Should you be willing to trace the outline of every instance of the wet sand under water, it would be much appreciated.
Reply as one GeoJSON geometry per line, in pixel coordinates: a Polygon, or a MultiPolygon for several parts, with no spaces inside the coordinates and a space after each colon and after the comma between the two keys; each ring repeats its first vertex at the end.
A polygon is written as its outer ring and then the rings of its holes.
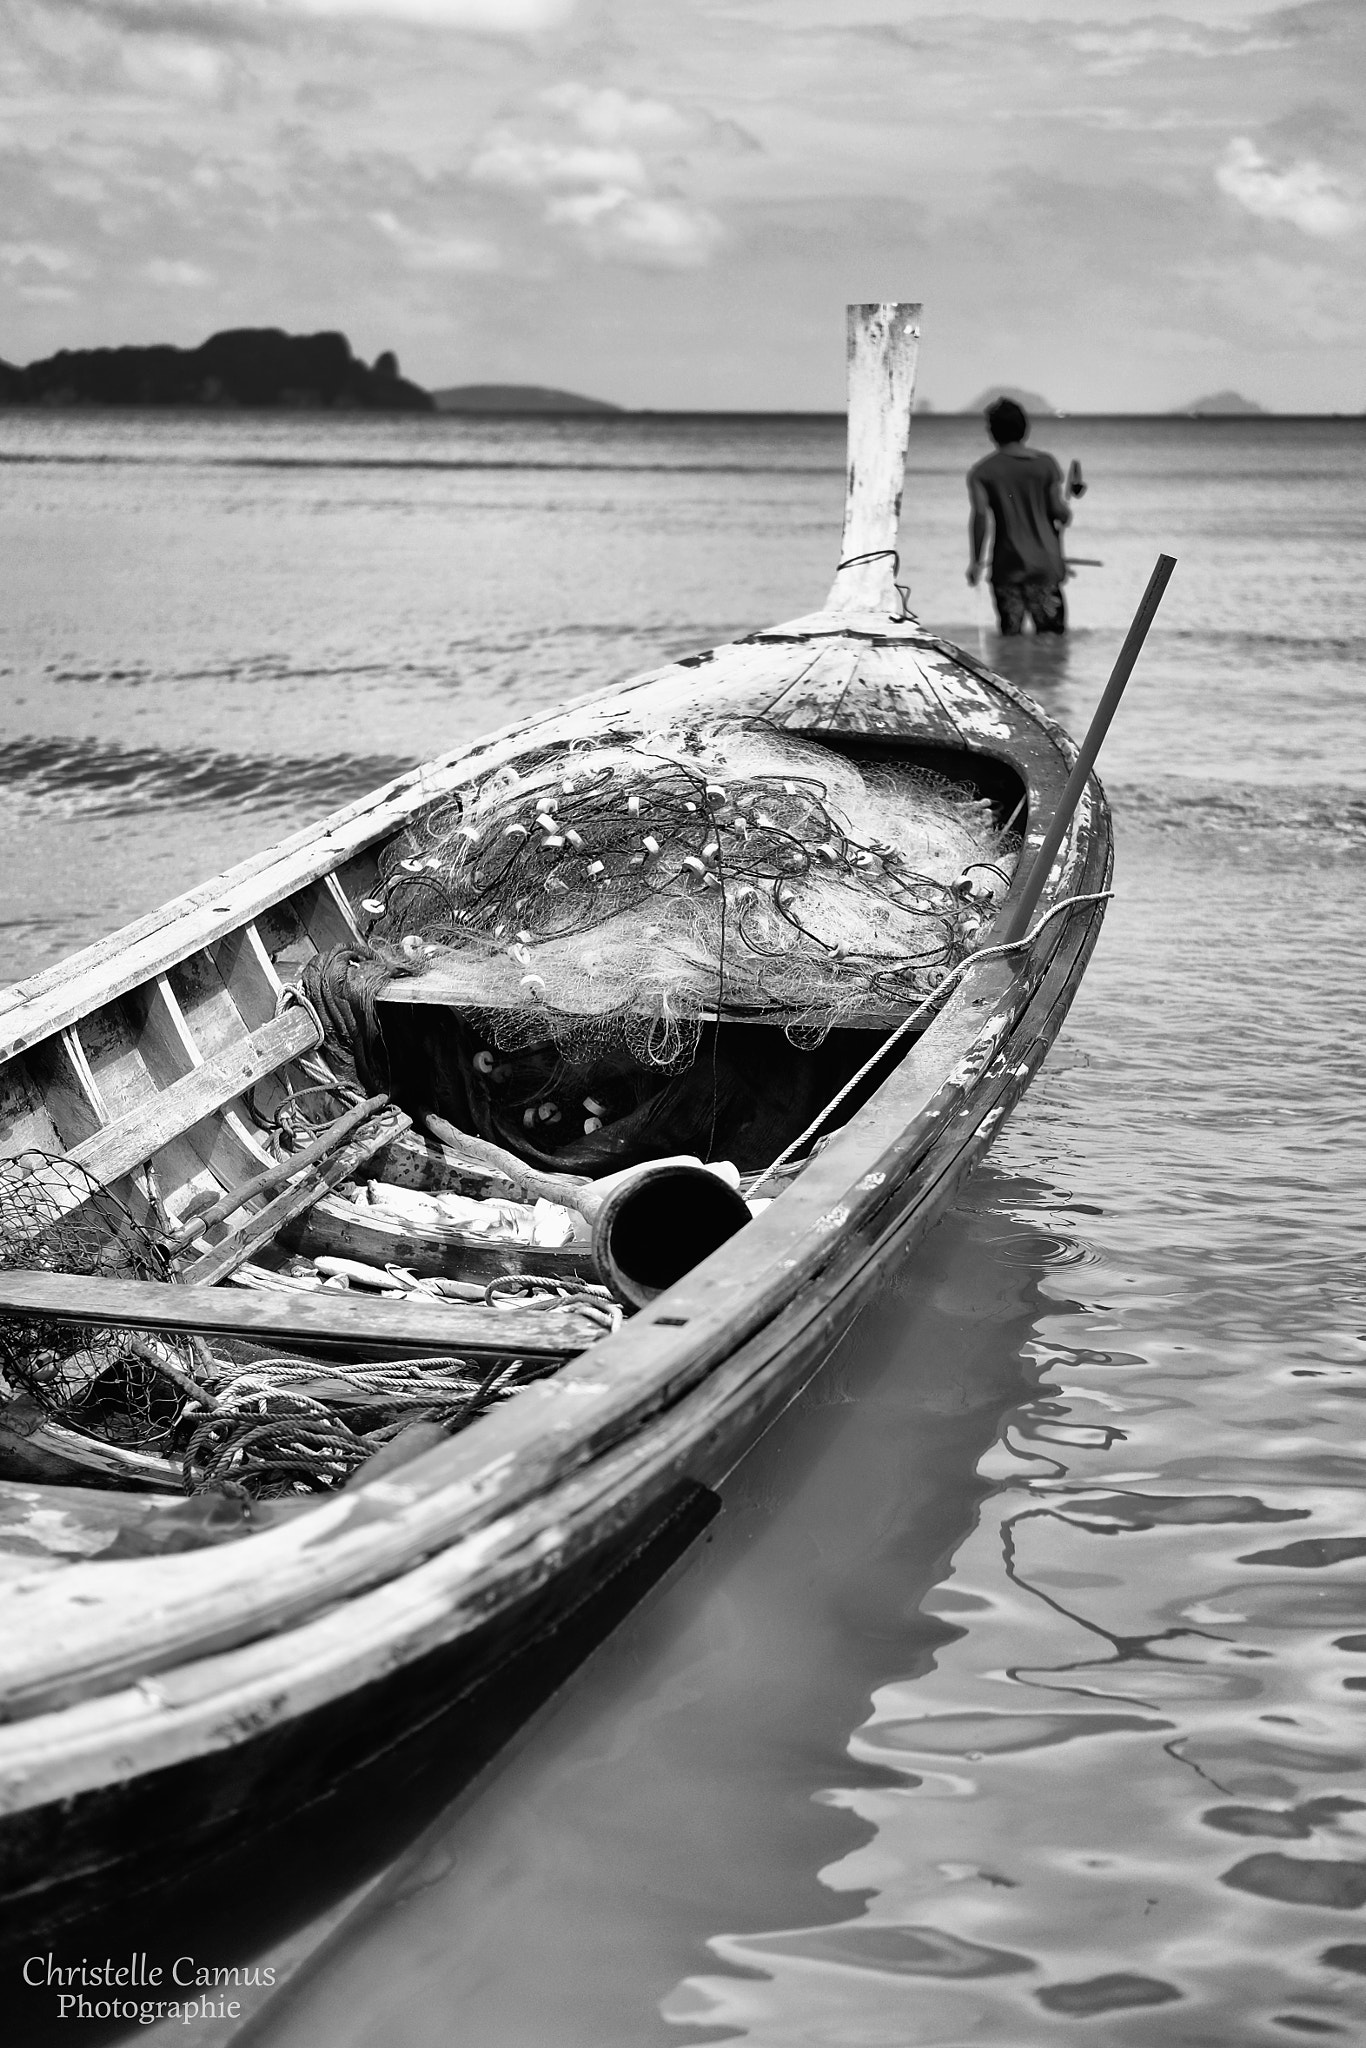
{"type": "MultiPolygon", "coordinates": [[[[981,645],[1075,731],[1084,723],[1159,545],[1179,556],[1178,575],[1105,753],[1117,824],[1117,895],[1067,1028],[960,1203],[735,1476],[707,1533],[473,1784],[411,1849],[378,1834],[303,1891],[221,1899],[201,1924],[225,1961],[274,1958],[291,1978],[232,2048],[619,2048],[721,2040],[765,2048],[1047,2048],[1073,2038],[1126,2048],[1237,2048],[1366,2035],[1366,1358],[1360,1033],[1366,790],[1364,437],[1354,423],[1052,422],[1044,443],[1086,461],[1085,549],[1108,566],[1074,587],[1070,641],[981,645]]],[[[147,624],[111,582],[71,583],[0,630],[15,690],[0,741],[19,971],[106,910],[127,916],[186,853],[229,858],[397,762],[660,654],[808,609],[827,574],[840,485],[839,438],[823,426],[705,436],[587,426],[532,450],[588,466],[447,479],[361,471],[171,469],[135,517],[213,531],[216,567],[147,624]],[[265,550],[272,507],[304,553],[270,604],[265,550]],[[346,610],[347,564],[402,527],[396,541],[346,610]],[[447,545],[467,581],[438,605],[425,574],[447,545]],[[381,571],[399,645],[384,655],[370,612],[381,571]],[[486,566],[489,524],[535,542],[486,566]],[[540,611],[582,628],[542,642],[540,611]],[[127,829],[128,866],[98,852],[127,829]]],[[[977,649],[959,556],[971,422],[929,421],[913,452],[907,542],[921,615],[977,649]]],[[[148,485],[38,465],[25,489],[77,559],[111,560],[113,511],[148,485]]],[[[226,2042],[213,2028],[137,2030],[141,2039],[226,2042]]]]}

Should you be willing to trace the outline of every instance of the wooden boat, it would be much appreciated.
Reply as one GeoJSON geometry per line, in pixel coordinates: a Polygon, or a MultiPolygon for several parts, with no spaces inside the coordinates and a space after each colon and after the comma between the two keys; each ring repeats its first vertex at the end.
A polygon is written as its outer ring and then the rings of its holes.
{"type": "MultiPolygon", "coordinates": [[[[381,849],[426,806],[527,756],[686,709],[765,720],[835,752],[917,764],[975,788],[1002,824],[1022,811],[1026,857],[1057,813],[1078,750],[1036,704],[910,616],[894,583],[895,547],[920,309],[871,306],[852,310],[849,492],[840,565],[825,607],[491,735],[413,771],[60,965],[0,993],[0,1154],[66,1161],[72,1208],[96,1185],[172,1231],[198,1210],[200,1233],[180,1286],[21,1269],[0,1274],[0,1312],[258,1339],[331,1362],[447,1355],[533,1358],[541,1376],[420,1456],[332,1492],[262,1503],[178,1495],[169,1467],[0,1412],[9,1448],[28,1446],[28,1476],[0,1482],[0,1892],[8,1928],[43,1929],[161,1877],[220,1842],[315,1801],[449,1701],[556,1630],[666,1528],[691,1528],[745,1448],[814,1373],[862,1300],[912,1253],[1019,1098],[1061,1026],[1097,936],[1112,862],[1108,808],[1094,779],[1070,818],[1024,942],[1005,954],[988,944],[918,1017],[867,1015],[848,1027],[883,1062],[831,1113],[763,1211],[622,1321],[572,1301],[557,1317],[476,1302],[370,1298],[239,1284],[291,1226],[318,1215],[344,1172],[440,1185],[449,1154],[390,1108],[363,1105],[320,1163],[275,1161],[251,1112],[324,1076],[317,1015],[287,997],[310,959],[357,942],[381,849]]],[[[350,1252],[431,1272],[570,1271],[574,1249],[496,1251],[416,1229],[350,1252]]],[[[1026,882],[1022,859],[1002,919],[1026,882]]]]}

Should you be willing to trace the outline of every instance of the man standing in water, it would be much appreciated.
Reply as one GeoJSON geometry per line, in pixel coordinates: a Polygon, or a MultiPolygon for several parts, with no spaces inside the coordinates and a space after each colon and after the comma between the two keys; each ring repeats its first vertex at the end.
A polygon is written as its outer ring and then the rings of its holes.
{"type": "Polygon", "coordinates": [[[1023,407],[1003,396],[987,409],[986,425],[997,448],[974,466],[967,477],[971,503],[969,585],[978,585],[983,569],[989,511],[993,527],[990,580],[1002,634],[1020,635],[1027,612],[1037,633],[1063,634],[1067,627],[1062,586],[1066,573],[1060,534],[1070,522],[1059,465],[1050,454],[1025,447],[1030,425],[1023,407]]]}

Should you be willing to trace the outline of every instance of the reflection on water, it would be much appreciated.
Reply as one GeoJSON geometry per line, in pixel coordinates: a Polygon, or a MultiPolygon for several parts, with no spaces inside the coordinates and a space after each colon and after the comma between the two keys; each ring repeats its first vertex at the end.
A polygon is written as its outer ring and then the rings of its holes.
{"type": "Polygon", "coordinates": [[[1070,1033],[997,1155],[1052,1180],[1052,1198],[1014,1208],[1021,1221],[1056,1229],[1071,1255],[1043,1269],[1044,1303],[1026,1348],[1042,1379],[977,1469],[997,1484],[925,1609],[959,1625],[930,1670],[888,1674],[850,1738],[850,1757],[878,1778],[849,1777],[832,1795],[871,1826],[873,1839],[821,1873],[855,1920],[834,1913],[774,1931],[717,1930],[712,1956],[751,1975],[694,1969],[669,1996],[670,2017],[755,2044],[844,2041],[854,2011],[861,2043],[1053,2042],[1057,2017],[1105,2016],[1105,2041],[1242,2044],[1299,2033],[1359,2040],[1366,2015],[1366,1734],[1358,1696],[1366,1687],[1366,1449],[1360,1420],[1366,1333],[1350,1217],[1361,1215],[1360,1100],[1351,1016],[1363,920],[1354,852],[1302,819],[1301,836],[1121,832],[1122,891],[1070,1033]],[[1332,941],[1307,947],[1306,928],[1330,902],[1332,941]]]}
{"type": "MultiPolygon", "coordinates": [[[[968,648],[994,670],[1008,678],[1058,716],[1058,696],[1071,675],[1074,642],[1069,636],[1027,634],[1004,636],[990,627],[980,631],[968,648]]],[[[1083,687],[1090,681],[1094,695],[1094,679],[1084,674],[1083,687]]]]}

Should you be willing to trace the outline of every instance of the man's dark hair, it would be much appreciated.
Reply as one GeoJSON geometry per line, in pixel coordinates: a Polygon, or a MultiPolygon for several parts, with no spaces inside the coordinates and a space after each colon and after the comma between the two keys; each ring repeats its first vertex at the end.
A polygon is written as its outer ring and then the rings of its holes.
{"type": "Polygon", "coordinates": [[[1014,400],[1007,397],[1000,397],[986,410],[986,422],[990,435],[999,447],[1022,440],[1027,436],[1029,423],[1024,409],[1014,400]]]}

